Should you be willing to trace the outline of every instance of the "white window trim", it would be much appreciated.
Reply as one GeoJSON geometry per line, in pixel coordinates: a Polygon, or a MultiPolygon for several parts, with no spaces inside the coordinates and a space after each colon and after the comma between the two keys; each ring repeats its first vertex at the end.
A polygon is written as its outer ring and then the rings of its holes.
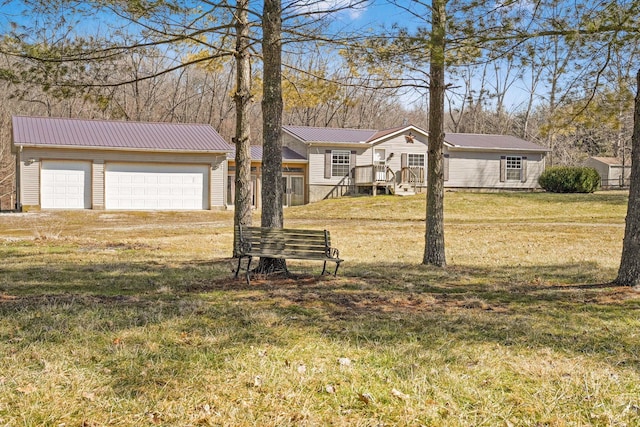
{"type": "Polygon", "coordinates": [[[334,178],[338,177],[339,178],[343,177],[348,176],[351,169],[351,151],[347,150],[331,150],[331,177],[334,178]],[[344,167],[345,165],[347,170],[345,174],[334,174],[334,166],[344,167]],[[339,156],[337,155],[346,156],[347,163],[337,163],[335,156],[339,156]]]}
{"type": "Polygon", "coordinates": [[[407,153],[407,166],[410,167],[425,167],[426,159],[426,155],[423,153],[407,153]],[[412,165],[411,158],[413,157],[421,157],[422,159],[422,165],[412,165]]]}
{"type": "Polygon", "coordinates": [[[522,177],[523,157],[521,156],[506,156],[505,163],[505,181],[520,181],[522,177]],[[515,161],[518,167],[510,167],[510,161],[513,164],[515,161]],[[517,177],[515,177],[515,171],[517,171],[517,177]],[[513,176],[510,176],[510,171],[511,171],[513,176]]]}

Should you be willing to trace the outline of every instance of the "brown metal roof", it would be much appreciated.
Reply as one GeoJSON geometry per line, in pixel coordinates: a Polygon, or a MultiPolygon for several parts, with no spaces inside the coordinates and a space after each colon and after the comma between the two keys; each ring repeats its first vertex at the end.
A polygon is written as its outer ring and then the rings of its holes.
{"type": "Polygon", "coordinates": [[[329,128],[316,127],[294,126],[284,126],[283,130],[289,133],[303,142],[311,143],[316,142],[339,143],[363,143],[369,140],[378,131],[369,129],[329,128]]]}
{"type": "Polygon", "coordinates": [[[537,144],[512,136],[504,135],[470,134],[454,133],[449,133],[445,135],[445,142],[454,147],[459,148],[463,148],[503,150],[532,151],[546,152],[550,150],[537,144]]]}
{"type": "MultiPolygon", "coordinates": [[[[307,159],[302,155],[293,150],[288,147],[282,147],[282,157],[283,161],[306,161],[307,159]]],[[[250,146],[251,159],[253,160],[262,161],[263,155],[263,146],[250,146]]],[[[230,147],[230,151],[227,155],[227,159],[231,160],[235,160],[235,148],[232,144],[230,147]]]]}
{"type": "MultiPolygon", "coordinates": [[[[412,125],[398,127],[382,130],[329,128],[294,126],[283,126],[285,131],[305,143],[351,143],[374,143],[390,135],[407,130],[415,129],[427,135],[427,132],[412,125]]],[[[502,150],[513,151],[546,152],[551,151],[543,146],[512,136],[505,135],[449,133],[445,135],[445,142],[452,148],[483,150],[502,150]]]]}
{"type": "Polygon", "coordinates": [[[210,125],[196,124],[157,123],[56,118],[14,116],[12,120],[13,124],[13,141],[15,145],[40,146],[56,146],[86,148],[141,150],[206,152],[229,152],[229,145],[210,125]]]}

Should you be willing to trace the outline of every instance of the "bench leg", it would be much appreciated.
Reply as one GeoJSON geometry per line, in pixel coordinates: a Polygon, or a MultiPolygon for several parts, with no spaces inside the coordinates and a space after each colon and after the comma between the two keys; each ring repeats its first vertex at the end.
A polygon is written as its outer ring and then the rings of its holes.
{"type": "Polygon", "coordinates": [[[246,279],[247,285],[250,285],[250,266],[252,261],[252,257],[249,257],[246,269],[246,279]]]}
{"type": "Polygon", "coordinates": [[[323,268],[321,275],[322,277],[325,274],[326,270],[326,265],[327,263],[328,262],[324,261],[323,268]]]}
{"type": "Polygon", "coordinates": [[[238,264],[237,268],[235,272],[235,279],[239,278],[238,277],[241,266],[242,257],[239,257],[238,260],[238,264]]]}
{"type": "Polygon", "coordinates": [[[338,263],[337,261],[336,266],[334,273],[334,277],[336,277],[337,276],[337,272],[340,265],[339,261],[338,263]]]}

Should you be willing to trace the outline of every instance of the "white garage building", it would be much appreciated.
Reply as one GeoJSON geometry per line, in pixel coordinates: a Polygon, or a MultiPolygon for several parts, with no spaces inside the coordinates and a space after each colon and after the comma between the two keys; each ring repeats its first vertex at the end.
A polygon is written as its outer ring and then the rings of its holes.
{"type": "Polygon", "coordinates": [[[101,209],[128,210],[201,210],[225,206],[225,187],[227,176],[226,155],[231,148],[211,126],[196,124],[150,123],[15,116],[12,120],[13,130],[12,150],[16,153],[18,206],[22,209],[101,209]]]}

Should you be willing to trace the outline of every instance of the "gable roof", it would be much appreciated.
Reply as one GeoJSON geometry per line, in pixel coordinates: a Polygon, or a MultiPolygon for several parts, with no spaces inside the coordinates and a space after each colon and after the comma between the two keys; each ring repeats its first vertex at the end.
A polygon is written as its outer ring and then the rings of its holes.
{"type": "Polygon", "coordinates": [[[368,129],[331,128],[296,126],[284,126],[283,130],[305,143],[362,143],[366,142],[379,131],[368,129]]]}
{"type": "Polygon", "coordinates": [[[537,144],[509,135],[474,134],[449,133],[445,135],[445,142],[450,148],[471,149],[494,150],[503,150],[535,152],[548,152],[550,150],[537,144]]]}
{"type": "Polygon", "coordinates": [[[428,132],[427,132],[416,126],[412,125],[403,125],[403,126],[387,129],[381,130],[377,132],[366,142],[374,143],[386,138],[407,132],[410,137],[414,131],[422,134],[428,137],[428,132]]]}
{"type": "MultiPolygon", "coordinates": [[[[392,136],[413,131],[428,135],[427,131],[413,125],[406,125],[383,130],[330,128],[295,126],[284,126],[282,130],[306,144],[374,144],[392,136]]],[[[449,133],[445,135],[445,144],[450,148],[464,150],[509,151],[532,152],[547,152],[551,150],[537,144],[509,135],[449,133]]]]}
{"type": "Polygon", "coordinates": [[[13,128],[13,145],[24,146],[109,149],[195,152],[229,152],[229,144],[209,125],[197,124],[156,123],[58,118],[13,116],[12,120],[13,128]]]}
{"type": "Polygon", "coordinates": [[[589,159],[591,159],[597,161],[610,166],[622,166],[622,162],[621,159],[614,157],[606,157],[594,156],[589,159]]]}

